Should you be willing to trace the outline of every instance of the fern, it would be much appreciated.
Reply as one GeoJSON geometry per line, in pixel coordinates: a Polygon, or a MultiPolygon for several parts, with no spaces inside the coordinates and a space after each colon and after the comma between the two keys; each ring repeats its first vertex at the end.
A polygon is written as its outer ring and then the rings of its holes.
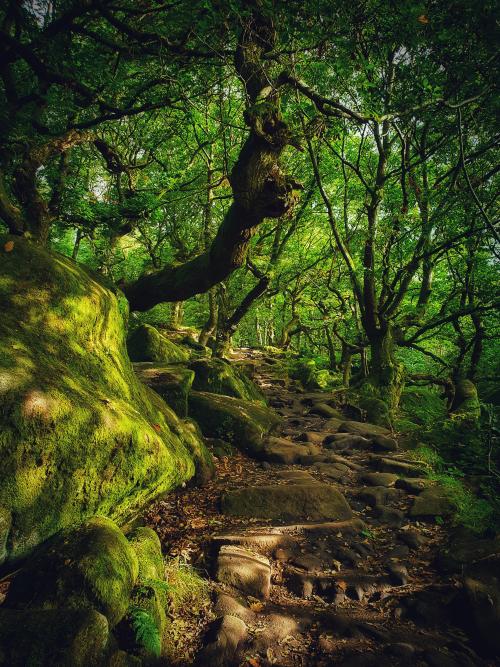
{"type": "Polygon", "coordinates": [[[151,615],[142,609],[138,608],[133,608],[130,613],[132,625],[135,635],[135,639],[136,643],[144,648],[148,652],[159,658],[161,652],[161,638],[157,627],[151,615]]]}

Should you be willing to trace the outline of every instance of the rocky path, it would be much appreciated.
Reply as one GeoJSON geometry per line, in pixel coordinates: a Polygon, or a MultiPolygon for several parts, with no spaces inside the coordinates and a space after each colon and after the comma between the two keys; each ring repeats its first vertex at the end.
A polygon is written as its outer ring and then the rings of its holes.
{"type": "Polygon", "coordinates": [[[436,570],[434,564],[444,545],[448,504],[437,488],[430,486],[420,466],[397,448],[397,443],[386,430],[356,421],[339,412],[332,395],[304,393],[277,376],[258,354],[247,352],[245,361],[254,363],[255,379],[271,404],[283,417],[282,433],[268,441],[260,463],[240,455],[219,461],[219,479],[205,488],[186,491],[156,507],[151,518],[167,545],[197,562],[211,579],[215,597],[214,616],[196,659],[199,665],[302,666],[353,666],[409,665],[437,667],[492,665],[477,654],[460,626],[461,607],[457,600],[457,580],[436,570]],[[173,505],[181,520],[174,526],[161,518],[162,513],[172,513],[173,505]]]}

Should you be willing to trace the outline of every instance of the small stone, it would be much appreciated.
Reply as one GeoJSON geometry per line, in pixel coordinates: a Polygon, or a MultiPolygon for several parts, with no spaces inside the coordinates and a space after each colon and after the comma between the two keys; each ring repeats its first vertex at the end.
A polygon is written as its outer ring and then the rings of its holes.
{"type": "Polygon", "coordinates": [[[397,474],[400,476],[415,478],[421,478],[423,472],[421,468],[412,464],[392,458],[382,458],[377,461],[377,468],[382,472],[389,472],[397,474]]]}
{"type": "Polygon", "coordinates": [[[390,488],[383,486],[374,486],[372,487],[362,487],[357,493],[357,497],[365,502],[372,507],[378,507],[387,505],[387,503],[398,499],[401,493],[400,491],[394,488],[390,488]]]}

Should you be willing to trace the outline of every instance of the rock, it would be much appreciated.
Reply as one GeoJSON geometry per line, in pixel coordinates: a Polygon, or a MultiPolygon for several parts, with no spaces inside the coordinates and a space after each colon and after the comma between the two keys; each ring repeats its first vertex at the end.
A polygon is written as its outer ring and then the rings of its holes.
{"type": "Polygon", "coordinates": [[[355,421],[344,421],[339,428],[339,432],[350,433],[368,438],[371,438],[378,435],[386,436],[390,436],[390,429],[381,426],[373,424],[355,421]]]}
{"type": "Polygon", "coordinates": [[[273,613],[266,618],[266,626],[263,631],[258,633],[255,643],[253,647],[255,651],[267,655],[269,651],[274,657],[279,657],[280,653],[280,647],[288,636],[296,639],[300,639],[300,625],[295,619],[288,615],[283,614],[273,613]]]}
{"type": "Polygon", "coordinates": [[[329,418],[324,425],[325,430],[331,432],[336,432],[344,421],[343,417],[339,418],[329,418]]]}
{"type": "Polygon", "coordinates": [[[229,396],[249,401],[256,401],[261,403],[265,403],[265,399],[259,388],[240,370],[234,365],[222,359],[213,358],[211,359],[202,359],[191,362],[189,367],[195,374],[193,385],[194,390],[229,396]]]}
{"type": "Polygon", "coordinates": [[[217,561],[216,572],[216,580],[236,588],[243,593],[262,599],[266,599],[270,596],[271,581],[271,568],[269,560],[265,557],[238,546],[228,545],[223,545],[220,549],[217,561]]]}
{"type": "Polygon", "coordinates": [[[169,364],[172,363],[187,362],[190,357],[189,351],[171,341],[154,327],[147,324],[143,324],[134,330],[127,340],[127,347],[130,359],[136,362],[157,362],[169,364]]]}
{"type": "Polygon", "coordinates": [[[225,593],[221,593],[217,596],[217,600],[214,609],[215,614],[218,616],[223,616],[227,615],[234,616],[249,624],[255,622],[256,614],[242,602],[235,598],[225,593]]]}
{"type": "Polygon", "coordinates": [[[380,451],[397,451],[398,447],[397,441],[393,438],[388,437],[384,435],[378,434],[380,435],[374,435],[372,439],[374,445],[374,449],[380,451]]]}
{"type": "Polygon", "coordinates": [[[420,478],[423,472],[421,467],[397,459],[389,458],[381,458],[376,461],[377,466],[380,471],[394,473],[400,476],[415,478],[420,478]]]}
{"type": "Polygon", "coordinates": [[[395,485],[398,479],[398,475],[391,473],[382,473],[372,472],[364,474],[360,477],[361,481],[362,481],[371,486],[392,487],[395,485]]]}
{"type": "Polygon", "coordinates": [[[408,530],[402,530],[398,535],[398,539],[412,549],[417,549],[427,543],[427,539],[421,533],[413,529],[408,530]]]}
{"type": "Polygon", "coordinates": [[[161,545],[158,535],[149,527],[140,527],[135,529],[128,539],[137,556],[139,568],[136,584],[131,594],[130,607],[134,609],[134,614],[128,615],[121,624],[122,628],[128,626],[129,636],[136,636],[132,625],[137,613],[146,613],[153,621],[157,631],[156,640],[156,645],[151,645],[151,642],[143,643],[140,639],[136,639],[137,650],[143,657],[156,658],[161,651],[162,640],[167,624],[166,609],[168,601],[165,590],[165,566],[161,550],[161,545]]]}
{"type": "Polygon", "coordinates": [[[325,447],[342,451],[346,449],[354,448],[365,449],[369,449],[372,445],[372,441],[362,436],[345,433],[337,433],[326,437],[324,443],[325,447]]]}
{"type": "Polygon", "coordinates": [[[400,510],[379,505],[375,508],[374,512],[374,516],[382,523],[384,523],[392,527],[399,527],[403,524],[405,517],[404,513],[400,510]]]}
{"type": "Polygon", "coordinates": [[[321,571],[323,569],[323,565],[322,560],[313,554],[299,554],[291,557],[290,562],[294,565],[308,572],[316,573],[321,571]]]}
{"type": "Polygon", "coordinates": [[[137,579],[139,570],[137,553],[118,527],[108,519],[97,517],[90,520],[74,531],[68,531],[55,537],[46,545],[40,547],[20,573],[12,581],[4,604],[6,608],[19,609],[94,608],[106,617],[111,628],[115,626],[127,612],[132,591],[137,579]]]}
{"type": "Polygon", "coordinates": [[[492,539],[482,538],[472,531],[462,527],[457,529],[451,534],[449,542],[441,551],[437,558],[437,562],[441,571],[448,573],[463,573],[464,569],[473,563],[484,559],[488,560],[497,556],[500,552],[500,534],[492,539]]]}
{"type": "Polygon", "coordinates": [[[420,493],[425,489],[433,485],[434,483],[433,481],[426,478],[401,478],[396,482],[395,486],[408,492],[409,493],[416,495],[420,493]]]}
{"type": "MultiPolygon", "coordinates": [[[[97,514],[121,521],[156,498],[191,478],[195,471],[191,448],[194,437],[161,398],[138,380],[126,353],[125,332],[126,301],[110,283],[84,266],[28,240],[16,236],[13,252],[3,253],[0,265],[0,299],[2,315],[0,319],[0,434],[2,457],[0,476],[0,506],[12,513],[12,524],[7,545],[10,560],[27,555],[39,544],[64,528],[77,525],[97,514]]],[[[205,448],[199,440],[196,447],[205,448]]]]}
{"type": "Polygon", "coordinates": [[[409,512],[409,517],[434,517],[439,516],[444,517],[453,515],[456,510],[456,506],[452,501],[449,494],[446,489],[441,486],[437,485],[425,489],[420,495],[416,497],[409,512]]]}
{"type": "Polygon", "coordinates": [[[101,667],[108,649],[109,631],[107,618],[93,609],[40,609],[14,610],[1,607],[0,612],[0,664],[10,667],[25,667],[29,665],[44,667],[60,666],[65,667],[101,667]]]}
{"type": "Polygon", "coordinates": [[[257,403],[220,395],[204,392],[192,391],[189,396],[188,403],[190,416],[198,422],[204,436],[212,438],[220,438],[229,442],[238,449],[252,456],[262,455],[266,438],[270,433],[277,429],[281,421],[274,411],[257,403]]]}
{"type": "Polygon", "coordinates": [[[339,464],[333,463],[334,464],[322,462],[314,465],[314,467],[316,470],[330,479],[335,480],[339,480],[345,476],[346,470],[344,466],[344,469],[338,468],[339,464]]]}
{"type": "Polygon", "coordinates": [[[357,491],[356,496],[372,507],[377,507],[387,505],[387,503],[398,499],[402,492],[394,488],[390,488],[382,486],[375,486],[371,487],[363,487],[357,491]]]}
{"type": "Polygon", "coordinates": [[[228,667],[238,662],[236,657],[246,638],[247,634],[247,626],[241,619],[231,615],[226,615],[212,623],[210,629],[205,638],[208,642],[201,654],[197,663],[200,667],[210,665],[210,667],[228,667]]]}
{"type": "Polygon", "coordinates": [[[221,545],[234,545],[244,547],[251,551],[268,555],[272,553],[279,548],[288,548],[294,545],[295,541],[293,537],[273,527],[268,530],[264,529],[259,531],[246,529],[238,533],[229,532],[218,535],[212,536],[212,543],[218,553],[221,545]]]}
{"type": "Polygon", "coordinates": [[[332,418],[337,419],[341,419],[342,417],[338,410],[325,403],[317,403],[309,410],[309,414],[319,415],[328,419],[332,418]]]}
{"type": "Polygon", "coordinates": [[[158,393],[165,401],[177,414],[180,418],[186,418],[188,413],[188,395],[194,380],[195,375],[193,371],[183,366],[179,365],[154,364],[149,362],[134,363],[134,369],[138,378],[145,384],[158,393]]]}
{"type": "Polygon", "coordinates": [[[401,563],[393,561],[389,561],[387,565],[387,569],[390,575],[391,582],[397,586],[403,586],[407,584],[408,580],[408,571],[406,567],[401,563]]]}
{"type": "Polygon", "coordinates": [[[283,470],[276,473],[277,478],[294,483],[313,483],[317,480],[308,472],[303,470],[283,470]]]}
{"type": "Polygon", "coordinates": [[[322,444],[325,437],[325,432],[307,431],[299,435],[299,441],[318,445],[322,444]]]}
{"type": "Polygon", "coordinates": [[[352,517],[352,513],[343,495],[332,486],[318,483],[312,484],[248,487],[226,492],[222,500],[222,508],[224,513],[229,515],[288,520],[294,520],[307,519],[312,521],[348,519],[352,517]]]}
{"type": "Polygon", "coordinates": [[[475,628],[481,642],[481,647],[487,649],[491,655],[500,656],[500,555],[496,554],[492,557],[477,561],[466,568],[464,579],[464,587],[470,607],[475,628]]]}
{"type": "Polygon", "coordinates": [[[267,437],[260,456],[271,462],[277,463],[281,463],[289,465],[299,462],[305,457],[319,454],[320,450],[316,445],[304,444],[299,444],[285,438],[267,437]]]}

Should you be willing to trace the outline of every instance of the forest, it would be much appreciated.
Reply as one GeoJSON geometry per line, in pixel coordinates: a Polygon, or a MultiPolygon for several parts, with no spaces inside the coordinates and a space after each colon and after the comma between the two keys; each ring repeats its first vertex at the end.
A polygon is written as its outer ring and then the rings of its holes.
{"type": "Polygon", "coordinates": [[[500,270],[498,49],[500,12],[491,0],[0,0],[0,665],[7,667],[268,667],[344,666],[493,667],[500,658],[500,376],[499,281],[500,270]]]}

